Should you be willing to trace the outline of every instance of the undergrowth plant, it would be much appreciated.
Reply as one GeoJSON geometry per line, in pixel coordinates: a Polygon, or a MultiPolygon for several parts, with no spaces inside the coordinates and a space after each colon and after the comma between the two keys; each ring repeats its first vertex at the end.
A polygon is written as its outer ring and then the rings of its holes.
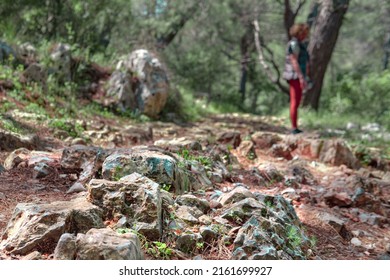
{"type": "Polygon", "coordinates": [[[141,243],[141,245],[145,252],[153,257],[153,258],[158,259],[162,259],[166,260],[171,258],[173,254],[173,249],[168,246],[167,243],[156,241],[149,241],[144,235],[133,229],[127,228],[120,228],[116,230],[120,234],[131,233],[136,234],[139,239],[141,243]]]}
{"type": "Polygon", "coordinates": [[[300,233],[298,228],[294,226],[288,226],[286,234],[289,242],[293,247],[297,247],[301,245],[302,241],[302,237],[300,233]]]}

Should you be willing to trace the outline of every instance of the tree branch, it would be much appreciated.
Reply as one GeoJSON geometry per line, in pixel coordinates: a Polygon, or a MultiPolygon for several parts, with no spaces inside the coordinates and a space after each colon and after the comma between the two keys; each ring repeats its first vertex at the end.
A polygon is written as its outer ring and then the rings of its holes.
{"type": "MultiPolygon", "coordinates": [[[[253,23],[255,31],[254,34],[255,44],[258,54],[258,58],[260,63],[263,67],[266,73],[266,74],[271,81],[273,83],[284,93],[288,95],[288,90],[280,81],[280,72],[277,66],[277,65],[273,59],[273,53],[272,56],[271,63],[276,72],[276,77],[274,77],[272,71],[266,62],[264,58],[263,50],[261,45],[260,43],[259,34],[260,30],[259,29],[259,25],[257,20],[254,20],[253,23]]],[[[273,52],[269,49],[267,51],[271,53],[273,52]]]]}
{"type": "Polygon", "coordinates": [[[179,15],[179,19],[176,21],[171,23],[166,33],[161,35],[157,38],[158,42],[158,47],[162,49],[163,49],[171,43],[178,33],[197,11],[199,7],[199,4],[191,6],[188,10],[183,12],[179,15]]]}
{"type": "Polygon", "coordinates": [[[291,5],[290,0],[284,0],[284,24],[287,35],[287,37],[289,40],[291,39],[289,33],[289,31],[292,25],[294,24],[295,20],[296,17],[303,6],[306,2],[306,0],[299,0],[298,5],[297,3],[297,7],[294,11],[291,5]]]}
{"type": "Polygon", "coordinates": [[[306,0],[300,0],[296,9],[294,13],[294,20],[295,18],[298,14],[301,9],[306,2],[306,0]]]}

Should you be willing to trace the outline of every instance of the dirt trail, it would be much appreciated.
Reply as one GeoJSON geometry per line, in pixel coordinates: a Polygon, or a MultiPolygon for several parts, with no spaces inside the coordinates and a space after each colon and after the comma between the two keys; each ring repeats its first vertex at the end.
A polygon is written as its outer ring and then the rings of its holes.
{"type": "MultiPolygon", "coordinates": [[[[385,246],[390,243],[390,229],[388,223],[380,227],[364,223],[351,216],[349,210],[338,207],[331,208],[317,199],[319,194],[317,186],[301,184],[301,188],[307,193],[307,199],[292,199],[295,209],[310,236],[315,240],[316,248],[312,258],[327,259],[377,259],[386,252],[385,246]],[[345,222],[349,234],[349,238],[343,238],[335,229],[319,217],[325,213],[337,216],[345,222]],[[364,246],[353,246],[350,241],[353,235],[357,236],[364,246]]],[[[70,176],[58,176],[62,172],[52,174],[42,179],[33,179],[31,167],[21,166],[14,169],[0,174],[0,233],[4,230],[10,218],[17,203],[26,202],[42,203],[63,200],[70,200],[73,196],[65,193],[77,178],[70,176]]],[[[209,131],[215,133],[222,128],[240,131],[242,139],[257,131],[266,131],[287,134],[289,130],[281,126],[281,121],[274,119],[242,117],[233,114],[232,116],[217,116],[195,123],[183,125],[176,125],[172,123],[154,122],[146,125],[153,129],[153,142],[162,139],[171,139],[183,137],[194,139],[199,131],[209,131]]],[[[242,183],[254,190],[274,195],[282,193],[286,188],[282,183],[269,184],[265,186],[259,185],[259,179],[251,170],[263,164],[271,164],[282,170],[288,170],[292,161],[269,156],[267,151],[256,149],[257,159],[252,161],[240,155],[236,150],[232,151],[240,163],[240,169],[233,169],[231,179],[216,185],[219,189],[231,188],[234,183],[242,183]]],[[[344,175],[350,171],[344,166],[338,167],[322,165],[320,169],[314,164],[308,164],[307,167],[312,174],[325,190],[331,186],[331,180],[324,184],[324,178],[337,178],[336,174],[344,175]]],[[[11,151],[0,151],[1,164],[11,151]]],[[[131,146],[121,142],[118,147],[126,147],[131,146]]],[[[144,128],[145,124],[134,124],[140,128],[144,128]]],[[[114,124],[110,121],[109,127],[122,124],[114,124]]],[[[104,119],[97,119],[96,121],[105,123],[104,119]]],[[[50,136],[47,130],[45,137],[50,136]]]]}

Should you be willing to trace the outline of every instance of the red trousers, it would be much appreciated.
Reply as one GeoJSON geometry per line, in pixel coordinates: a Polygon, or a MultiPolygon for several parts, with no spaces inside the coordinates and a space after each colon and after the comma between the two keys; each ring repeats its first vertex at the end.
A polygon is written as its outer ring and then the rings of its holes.
{"type": "Polygon", "coordinates": [[[289,80],[290,90],[290,118],[292,126],[293,129],[298,128],[297,124],[298,114],[298,108],[300,104],[302,97],[302,89],[298,78],[294,80],[289,80]]]}

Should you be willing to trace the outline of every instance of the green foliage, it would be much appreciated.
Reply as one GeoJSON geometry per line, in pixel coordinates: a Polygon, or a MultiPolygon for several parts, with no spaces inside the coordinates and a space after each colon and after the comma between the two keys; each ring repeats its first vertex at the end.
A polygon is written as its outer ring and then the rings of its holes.
{"type": "Polygon", "coordinates": [[[169,192],[171,190],[172,186],[171,184],[162,184],[161,189],[163,189],[165,191],[169,192]]]}
{"type": "Polygon", "coordinates": [[[67,119],[54,119],[49,122],[49,126],[53,128],[59,129],[67,132],[70,136],[75,138],[77,137],[81,137],[84,130],[84,128],[78,123],[72,123],[74,122],[67,119]]]}
{"type": "Polygon", "coordinates": [[[211,158],[206,156],[200,155],[195,155],[191,154],[189,150],[185,149],[183,149],[178,152],[178,155],[182,157],[185,161],[196,161],[198,162],[204,167],[206,171],[211,170],[213,162],[211,158]]]}
{"type": "Polygon", "coordinates": [[[29,103],[25,108],[26,111],[32,113],[39,115],[41,115],[45,116],[47,114],[45,108],[36,103],[29,103]]]}
{"type": "Polygon", "coordinates": [[[293,248],[300,246],[302,242],[302,237],[300,233],[298,228],[294,226],[290,226],[287,228],[287,232],[286,232],[289,243],[291,244],[293,248]]]}
{"type": "Polygon", "coordinates": [[[312,235],[309,239],[310,245],[312,249],[315,249],[317,245],[318,241],[317,237],[313,236],[312,235]]]}
{"type": "Polygon", "coordinates": [[[133,230],[128,228],[118,228],[117,231],[117,233],[121,234],[132,233],[136,234],[138,233],[133,230]]]}
{"type": "Polygon", "coordinates": [[[333,88],[334,96],[329,99],[328,108],[324,108],[332,111],[335,115],[354,114],[359,114],[363,115],[363,118],[375,121],[388,126],[390,129],[390,100],[390,71],[385,71],[380,73],[365,73],[353,72],[342,75],[341,74],[333,88]],[[365,112],[365,114],[361,114],[361,112],[365,112]]]}
{"type": "Polygon", "coordinates": [[[109,110],[107,107],[103,107],[103,106],[95,102],[92,102],[80,109],[81,116],[82,115],[87,117],[97,115],[103,117],[107,119],[111,119],[116,117],[116,116],[113,111],[109,110]]]}
{"type": "Polygon", "coordinates": [[[21,134],[25,131],[21,125],[17,122],[10,118],[5,118],[1,116],[0,117],[0,128],[1,126],[4,130],[12,132],[21,134]]]}
{"type": "Polygon", "coordinates": [[[196,249],[199,250],[203,250],[204,248],[204,242],[197,242],[196,245],[196,249]]]}
{"type": "Polygon", "coordinates": [[[120,234],[132,233],[137,235],[141,243],[142,248],[149,254],[153,257],[157,259],[162,259],[166,260],[171,258],[173,254],[173,249],[169,247],[166,243],[162,242],[155,241],[151,242],[143,235],[137,231],[132,229],[126,228],[120,228],[116,230],[120,234]]]}
{"type": "Polygon", "coordinates": [[[151,244],[153,245],[148,248],[147,247],[147,252],[156,258],[162,259],[167,260],[165,259],[170,259],[173,253],[173,250],[167,246],[169,245],[165,244],[167,243],[161,242],[156,241],[151,244]]]}
{"type": "Polygon", "coordinates": [[[115,181],[119,181],[122,177],[123,167],[119,165],[118,164],[115,168],[115,171],[112,177],[113,180],[115,181]]]}
{"type": "Polygon", "coordinates": [[[0,113],[7,113],[8,111],[16,108],[16,105],[14,103],[7,100],[2,100],[0,103],[0,113]]]}

